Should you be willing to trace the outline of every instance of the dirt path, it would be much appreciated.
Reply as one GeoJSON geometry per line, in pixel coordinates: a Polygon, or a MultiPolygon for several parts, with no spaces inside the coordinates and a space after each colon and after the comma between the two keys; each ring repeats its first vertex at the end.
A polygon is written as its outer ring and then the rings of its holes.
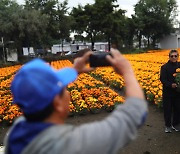
{"type": "MultiPolygon", "coordinates": [[[[173,132],[169,134],[164,133],[164,127],[163,112],[155,106],[153,105],[149,105],[149,115],[145,125],[139,130],[138,138],[134,141],[132,142],[126,147],[119,152],[122,154],[180,154],[180,132],[173,132]]],[[[99,114],[91,114],[84,116],[76,117],[72,117],[68,118],[67,123],[69,123],[77,125],[84,123],[102,119],[109,115],[110,114],[106,112],[102,112],[99,114]]],[[[3,138],[8,128],[6,127],[0,127],[0,143],[2,143],[3,138]]]]}

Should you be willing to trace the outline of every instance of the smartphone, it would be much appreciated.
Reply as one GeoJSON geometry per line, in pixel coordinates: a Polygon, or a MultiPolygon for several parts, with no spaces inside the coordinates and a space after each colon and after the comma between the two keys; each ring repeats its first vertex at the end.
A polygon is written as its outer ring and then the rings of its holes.
{"type": "Polygon", "coordinates": [[[90,67],[97,67],[110,66],[111,65],[106,59],[106,55],[111,55],[112,57],[111,53],[93,53],[95,54],[91,54],[89,59],[90,67]]]}

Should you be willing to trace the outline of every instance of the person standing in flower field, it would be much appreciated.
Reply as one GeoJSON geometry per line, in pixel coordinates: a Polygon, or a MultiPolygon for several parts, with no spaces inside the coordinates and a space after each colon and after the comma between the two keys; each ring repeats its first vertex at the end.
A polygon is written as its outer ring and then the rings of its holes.
{"type": "Polygon", "coordinates": [[[175,78],[174,74],[175,74],[177,69],[180,68],[180,62],[178,62],[179,54],[177,50],[171,50],[169,53],[169,61],[161,67],[160,76],[160,81],[162,82],[163,86],[163,107],[164,111],[165,129],[165,133],[171,133],[173,128],[176,131],[180,131],[180,92],[178,92],[177,87],[178,86],[176,82],[175,83],[175,78]]]}
{"type": "Polygon", "coordinates": [[[123,147],[136,137],[138,128],[144,123],[148,112],[147,105],[143,92],[136,79],[130,64],[121,54],[117,49],[111,49],[112,56],[106,56],[107,59],[111,64],[117,73],[123,76],[126,84],[126,100],[124,104],[117,107],[113,112],[113,113],[103,120],[98,122],[93,122],[88,124],[84,124],[80,126],[74,126],[69,124],[65,124],[65,120],[68,116],[69,108],[70,96],[66,88],[68,84],[76,79],[78,74],[93,70],[85,65],[88,61],[89,57],[92,52],[90,51],[86,53],[81,57],[75,59],[74,64],[72,68],[65,68],[58,71],[53,70],[52,68],[43,61],[39,59],[34,60],[26,64],[17,72],[11,85],[11,90],[13,95],[14,103],[18,105],[22,110],[24,116],[18,118],[15,122],[5,138],[5,153],[8,154],[60,154],[58,153],[67,154],[106,154],[110,153],[112,154],[117,153],[119,149],[123,147]]]}

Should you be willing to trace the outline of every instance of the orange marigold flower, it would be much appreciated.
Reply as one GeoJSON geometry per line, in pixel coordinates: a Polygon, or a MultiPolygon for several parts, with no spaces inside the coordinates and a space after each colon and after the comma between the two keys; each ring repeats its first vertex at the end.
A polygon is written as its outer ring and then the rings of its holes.
{"type": "Polygon", "coordinates": [[[176,72],[179,73],[180,73],[180,68],[176,69],[176,72]]]}
{"type": "Polygon", "coordinates": [[[177,73],[174,73],[173,76],[176,77],[177,73]]]}

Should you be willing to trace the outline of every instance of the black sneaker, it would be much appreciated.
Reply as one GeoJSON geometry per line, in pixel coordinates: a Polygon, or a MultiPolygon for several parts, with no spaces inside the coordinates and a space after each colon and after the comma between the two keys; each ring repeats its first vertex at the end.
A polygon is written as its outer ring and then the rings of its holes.
{"type": "Polygon", "coordinates": [[[172,129],[176,131],[177,133],[178,131],[179,133],[180,129],[178,126],[172,126],[172,129]]]}
{"type": "Polygon", "coordinates": [[[165,133],[171,133],[172,132],[171,127],[166,127],[165,129],[165,133]]]}

